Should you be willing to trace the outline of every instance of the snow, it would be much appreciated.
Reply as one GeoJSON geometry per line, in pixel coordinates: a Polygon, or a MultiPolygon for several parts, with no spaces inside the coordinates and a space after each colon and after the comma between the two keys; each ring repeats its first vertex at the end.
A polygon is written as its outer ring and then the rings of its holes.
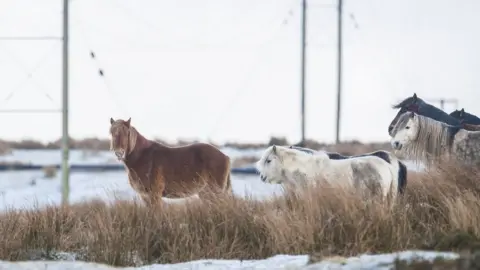
{"type": "Polygon", "coordinates": [[[278,255],[262,260],[200,260],[175,264],[156,264],[138,267],[120,268],[95,263],[91,263],[76,261],[37,261],[15,262],[0,261],[0,269],[25,270],[23,269],[36,270],[44,269],[55,270],[90,269],[100,269],[111,270],[115,269],[158,270],[176,270],[185,269],[208,270],[213,269],[217,270],[224,269],[276,269],[295,270],[299,269],[318,270],[330,270],[371,269],[386,270],[391,268],[395,259],[410,261],[423,259],[431,261],[439,257],[448,260],[456,259],[460,256],[455,253],[424,251],[404,251],[395,253],[372,255],[364,255],[341,259],[335,258],[331,260],[327,259],[318,263],[308,264],[309,256],[305,255],[278,255]]]}
{"type": "MultiPolygon", "coordinates": [[[[59,170],[54,178],[45,178],[43,171],[12,171],[0,172],[0,211],[7,209],[30,208],[36,206],[41,207],[45,205],[57,205],[61,203],[61,175],[59,170]]],[[[111,201],[115,199],[128,199],[139,198],[129,185],[127,176],[124,171],[111,171],[109,172],[72,172],[70,176],[70,203],[76,203],[96,199],[111,201]]],[[[249,196],[254,199],[261,199],[283,191],[279,185],[271,185],[261,182],[255,175],[233,175],[232,186],[235,195],[243,197],[249,196]]],[[[18,162],[48,165],[60,163],[61,155],[60,150],[14,150],[11,155],[0,156],[0,162],[18,162]]],[[[70,154],[70,164],[78,164],[113,163],[118,162],[112,153],[108,151],[101,151],[97,152],[74,150],[70,154]]],[[[264,149],[252,149],[244,151],[231,148],[221,149],[233,159],[245,156],[259,156],[264,149]]],[[[183,201],[182,199],[163,199],[168,202],[176,202],[183,201]]]]}
{"type": "MultiPolygon", "coordinates": [[[[17,162],[37,164],[43,165],[60,164],[61,160],[61,151],[57,149],[45,150],[24,150],[14,149],[11,154],[0,156],[0,162],[17,162]]],[[[74,150],[71,150],[69,156],[69,164],[88,164],[111,163],[117,163],[119,162],[111,151],[74,150]]],[[[243,150],[227,147],[220,149],[226,154],[233,159],[242,157],[253,156],[260,156],[264,149],[247,149],[243,150]]]]}
{"type": "MultiPolygon", "coordinates": [[[[449,258],[454,258],[458,255],[451,253],[445,254],[432,252],[406,251],[395,254],[365,255],[357,257],[329,260],[314,264],[307,265],[309,257],[305,255],[279,255],[263,260],[203,260],[167,265],[158,264],[134,268],[116,268],[100,264],[75,261],[75,254],[58,253],[56,257],[63,261],[40,261],[14,262],[0,261],[0,269],[60,269],[64,270],[71,269],[150,269],[154,270],[167,269],[283,269],[384,269],[394,261],[395,256],[405,259],[409,259],[415,256],[432,259],[437,256],[445,256],[449,258]]],[[[0,210],[39,207],[47,205],[58,205],[61,201],[61,190],[60,171],[52,178],[45,178],[42,171],[7,171],[0,173],[0,210]]],[[[112,172],[81,172],[71,173],[70,180],[70,203],[76,203],[94,199],[98,200],[111,201],[115,199],[133,199],[138,197],[130,186],[125,171],[114,171],[112,172]]],[[[262,199],[282,192],[281,186],[263,183],[257,176],[233,174],[232,179],[233,192],[236,196],[262,199]]],[[[14,150],[11,155],[0,156],[0,162],[13,161],[45,165],[60,164],[61,152],[57,150],[14,150]]],[[[118,162],[109,151],[92,152],[75,150],[70,153],[70,164],[114,163],[118,162]]],[[[248,156],[260,156],[264,149],[239,150],[231,148],[221,149],[233,159],[248,156]]],[[[405,162],[410,170],[423,170],[422,166],[409,162],[405,162]]],[[[168,202],[180,202],[184,199],[163,199],[168,202]]]]}
{"type": "MultiPolygon", "coordinates": [[[[45,178],[43,171],[12,171],[0,172],[0,211],[9,208],[30,208],[34,206],[57,205],[61,203],[61,175],[59,170],[54,178],[45,178]]],[[[70,176],[70,203],[77,203],[93,199],[108,201],[116,199],[132,199],[138,197],[128,183],[128,179],[124,171],[111,171],[109,172],[72,172],[70,176]]],[[[232,179],[233,192],[237,196],[255,199],[263,199],[283,192],[280,186],[264,183],[255,175],[249,175],[233,174],[232,179]]],[[[46,165],[59,164],[61,159],[61,150],[14,150],[11,155],[0,156],[0,162],[11,162],[15,161],[20,162],[46,165]]],[[[110,151],[101,151],[95,152],[89,151],[73,150],[70,154],[70,164],[118,163],[110,151]]],[[[265,149],[254,149],[240,150],[232,148],[222,148],[222,151],[233,159],[248,156],[260,156],[265,149]]],[[[421,170],[422,168],[411,162],[405,162],[411,170],[421,170]]],[[[184,199],[163,199],[168,202],[180,202],[184,199]]]]}

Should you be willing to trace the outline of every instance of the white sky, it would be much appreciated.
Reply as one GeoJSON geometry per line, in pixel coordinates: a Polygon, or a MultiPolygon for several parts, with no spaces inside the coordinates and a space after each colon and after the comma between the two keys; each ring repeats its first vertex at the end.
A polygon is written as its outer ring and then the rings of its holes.
{"type": "MultiPolygon", "coordinates": [[[[285,136],[294,143],[300,136],[300,0],[73,0],[71,4],[70,89],[70,135],[76,138],[108,135],[109,118],[132,118],[132,123],[144,136],[168,139],[185,138],[210,139],[216,142],[235,141],[266,141],[271,135],[285,136]],[[99,66],[105,70],[105,79],[97,75],[99,66]],[[90,49],[96,53],[98,62],[89,57],[90,49]]],[[[480,76],[480,32],[480,2],[475,0],[346,0],[344,27],[344,80],[341,138],[375,141],[388,139],[387,127],[396,112],[389,108],[391,104],[416,92],[421,98],[457,98],[461,107],[472,113],[480,114],[480,76]],[[353,13],[359,29],[349,16],[353,13]]],[[[61,41],[0,41],[0,109],[61,109],[61,41]],[[29,71],[36,67],[42,61],[30,80],[26,80],[29,71]],[[4,99],[15,89],[15,94],[8,100],[4,99]]],[[[336,74],[336,10],[323,5],[335,2],[325,0],[309,0],[308,20],[307,83],[307,138],[331,142],[335,135],[336,74]]],[[[60,36],[62,0],[0,0],[0,36],[60,36]]],[[[31,138],[51,141],[61,136],[61,114],[20,114],[2,113],[0,117],[3,126],[0,137],[8,139],[31,138]]],[[[446,112],[456,109],[452,104],[446,104],[446,112]]]]}

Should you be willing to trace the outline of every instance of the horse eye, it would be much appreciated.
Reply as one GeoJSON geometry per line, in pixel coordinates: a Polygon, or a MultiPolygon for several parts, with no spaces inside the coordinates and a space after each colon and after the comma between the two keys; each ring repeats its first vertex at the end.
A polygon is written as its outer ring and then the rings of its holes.
{"type": "Polygon", "coordinates": [[[406,126],[405,129],[410,129],[410,127],[408,126],[406,126]]]}
{"type": "Polygon", "coordinates": [[[266,160],[266,162],[267,164],[271,162],[271,160],[266,160]]]}

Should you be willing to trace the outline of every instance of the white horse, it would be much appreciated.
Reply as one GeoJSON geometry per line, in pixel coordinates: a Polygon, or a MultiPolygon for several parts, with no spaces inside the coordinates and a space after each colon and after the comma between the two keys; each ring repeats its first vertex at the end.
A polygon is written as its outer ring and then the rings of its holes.
{"type": "Polygon", "coordinates": [[[480,131],[469,131],[464,129],[459,126],[452,126],[424,116],[411,112],[406,112],[399,117],[398,121],[392,129],[392,137],[391,142],[393,149],[400,151],[407,156],[417,161],[421,161],[430,166],[434,165],[436,161],[447,161],[452,160],[461,162],[467,165],[480,165],[480,131]]]}
{"type": "MultiPolygon", "coordinates": [[[[408,171],[406,165],[400,160],[392,153],[384,150],[378,150],[376,151],[367,153],[359,155],[349,156],[345,156],[341,154],[334,152],[325,152],[329,157],[329,158],[334,160],[343,159],[355,158],[363,156],[375,156],[385,161],[396,173],[395,181],[398,183],[398,194],[404,194],[406,188],[407,182],[407,175],[408,171]]],[[[305,152],[314,155],[320,152],[309,148],[305,148],[296,146],[290,146],[289,149],[293,149],[305,152]]]]}
{"type": "Polygon", "coordinates": [[[346,159],[330,159],[327,153],[323,151],[318,151],[314,155],[286,147],[278,146],[273,145],[267,148],[259,161],[255,165],[260,174],[262,182],[296,185],[304,181],[314,183],[319,180],[324,180],[331,184],[365,190],[379,188],[384,199],[387,199],[390,193],[392,200],[396,198],[398,187],[397,176],[398,178],[398,172],[386,162],[380,158],[373,156],[368,156],[354,157],[346,159]]]}

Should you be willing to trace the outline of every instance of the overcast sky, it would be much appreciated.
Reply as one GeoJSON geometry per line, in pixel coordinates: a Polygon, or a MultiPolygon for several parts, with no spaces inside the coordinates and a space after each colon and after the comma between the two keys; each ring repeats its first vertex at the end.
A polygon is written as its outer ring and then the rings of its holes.
{"type": "MultiPolygon", "coordinates": [[[[132,124],[146,137],[158,137],[170,140],[194,138],[218,142],[233,141],[265,141],[271,136],[286,136],[292,143],[300,139],[300,0],[73,0],[71,4],[70,87],[70,135],[76,138],[91,136],[108,137],[109,118],[132,118],[132,124]],[[98,75],[99,66],[105,71],[105,78],[98,75]],[[90,57],[90,51],[96,52],[96,60],[90,57]]],[[[388,140],[387,127],[396,112],[390,108],[391,104],[416,92],[422,99],[455,98],[469,112],[480,114],[480,33],[480,2],[473,0],[345,0],[344,29],[344,81],[341,139],[358,139],[364,141],[388,140]]],[[[0,109],[61,109],[61,41],[0,41],[0,109]],[[33,69],[32,78],[26,78],[33,69]]],[[[329,0],[309,0],[308,20],[307,83],[307,138],[329,142],[335,139],[336,75],[336,11],[329,0]]],[[[60,36],[62,0],[0,0],[0,36],[60,36]]],[[[51,140],[61,137],[61,114],[20,114],[2,113],[0,119],[3,124],[0,138],[12,139],[29,138],[51,140]]],[[[446,104],[446,111],[455,110],[454,104],[446,104]]]]}

